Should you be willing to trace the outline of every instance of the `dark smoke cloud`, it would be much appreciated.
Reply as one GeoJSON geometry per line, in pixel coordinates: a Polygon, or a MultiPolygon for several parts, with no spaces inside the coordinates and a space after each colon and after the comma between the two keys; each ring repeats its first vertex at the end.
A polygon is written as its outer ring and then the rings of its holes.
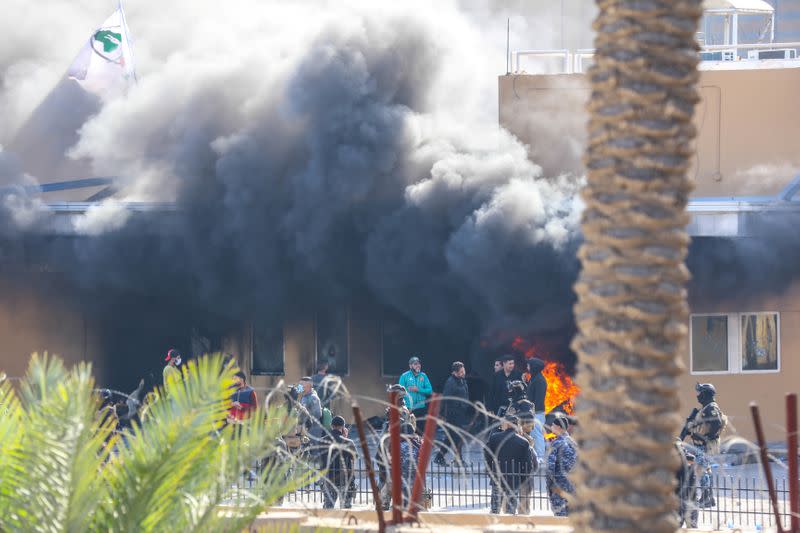
{"type": "Polygon", "coordinates": [[[739,220],[745,237],[733,238],[695,238],[691,245],[687,263],[692,274],[690,289],[691,302],[701,308],[706,309],[722,302],[727,302],[741,305],[767,295],[780,295],[800,276],[800,239],[796,230],[800,225],[800,214],[782,211],[767,213],[748,213],[739,220]]]}
{"type": "Polygon", "coordinates": [[[385,5],[263,2],[243,2],[221,12],[215,3],[193,2],[171,3],[170,19],[181,21],[180,32],[164,30],[161,8],[131,5],[128,20],[137,38],[141,82],[124,98],[106,101],[82,127],[70,156],[91,162],[95,175],[122,175],[120,197],[93,208],[74,225],[83,238],[50,248],[50,260],[93,296],[91,305],[123,312],[119,294],[147,298],[176,315],[200,319],[210,314],[233,323],[259,315],[283,315],[298,306],[310,308],[366,296],[420,324],[469,340],[511,329],[528,334],[571,326],[572,282],[577,272],[578,176],[547,177],[527,156],[525,147],[496,124],[496,51],[503,57],[504,40],[489,42],[474,18],[453,3],[385,5]],[[130,214],[120,200],[168,201],[176,210],[130,214]]]}
{"type": "MultiPolygon", "coordinates": [[[[545,175],[518,141],[497,127],[496,75],[505,71],[505,17],[512,16],[512,41],[536,47],[557,47],[560,35],[540,19],[515,12],[533,4],[490,2],[347,3],[242,1],[223,9],[211,1],[131,2],[128,19],[137,41],[140,81],[125,98],[94,102],[67,83],[53,96],[41,87],[53,88],[92,27],[109,15],[105,7],[88,2],[10,0],[19,16],[0,19],[5,41],[0,53],[0,142],[25,156],[24,164],[6,149],[0,156],[0,248],[5,264],[36,247],[86,295],[76,304],[105,319],[109,347],[125,332],[125,321],[225,327],[254,317],[281,318],[299,307],[307,309],[366,297],[419,324],[474,343],[481,337],[501,347],[522,332],[563,350],[573,329],[571,286],[576,276],[580,177],[545,175]],[[58,156],[72,144],[70,163],[90,164],[95,175],[120,175],[121,194],[74,221],[80,239],[40,239],[53,221],[29,186],[65,169],[37,155],[50,145],[58,156]],[[171,202],[175,210],[130,213],[121,202],[127,200],[171,202]],[[28,121],[32,115],[51,119],[47,128],[28,121]],[[43,25],[55,31],[36,33],[43,25]]],[[[795,278],[799,246],[791,230],[798,226],[772,223],[754,224],[756,238],[733,240],[694,239],[690,255],[692,301],[708,301],[765,290],[778,291],[795,278]]],[[[551,154],[546,142],[538,142],[536,151],[551,154]]]]}

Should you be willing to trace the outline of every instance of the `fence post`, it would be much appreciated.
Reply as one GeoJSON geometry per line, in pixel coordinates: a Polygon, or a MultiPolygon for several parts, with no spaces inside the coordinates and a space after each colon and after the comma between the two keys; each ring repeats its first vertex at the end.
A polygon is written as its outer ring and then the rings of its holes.
{"type": "Polygon", "coordinates": [[[417,515],[421,506],[425,477],[430,460],[436,429],[439,410],[440,394],[433,394],[429,403],[421,448],[419,454],[417,470],[408,510],[410,520],[416,520],[417,515]]]}
{"type": "Polygon", "coordinates": [[[391,462],[392,500],[392,520],[394,524],[400,524],[402,521],[402,484],[401,461],[400,430],[400,417],[399,408],[397,404],[398,396],[397,392],[391,391],[389,395],[390,406],[389,411],[390,444],[391,462]]]}
{"type": "MultiPolygon", "coordinates": [[[[366,433],[363,422],[359,406],[354,401],[352,408],[362,447],[363,458],[366,468],[375,506],[379,528],[379,533],[384,533],[385,529],[385,521],[383,513],[382,503],[379,489],[376,482],[369,451],[366,433]]],[[[359,489],[359,497],[361,491],[359,489]]]]}
{"type": "Polygon", "coordinates": [[[760,455],[765,476],[769,491],[770,498],[776,519],[776,526],[779,533],[784,533],[784,531],[777,501],[776,488],[774,484],[768,456],[766,443],[758,407],[755,402],[751,402],[750,406],[756,434],[759,446],[760,455]]]}
{"type": "Polygon", "coordinates": [[[800,529],[800,499],[800,479],[798,479],[798,426],[797,403],[797,394],[791,393],[786,395],[787,423],[787,440],[788,466],[790,501],[790,532],[797,533],[800,529]]]}

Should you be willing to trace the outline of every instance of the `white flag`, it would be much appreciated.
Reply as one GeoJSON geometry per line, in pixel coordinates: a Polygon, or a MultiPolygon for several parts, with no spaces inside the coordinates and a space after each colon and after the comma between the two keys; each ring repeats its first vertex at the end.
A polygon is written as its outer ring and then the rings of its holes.
{"type": "Polygon", "coordinates": [[[121,6],[93,33],[69,68],[67,73],[68,77],[77,80],[85,90],[97,94],[107,94],[123,90],[134,78],[134,69],[133,58],[129,40],[129,34],[121,6]]]}

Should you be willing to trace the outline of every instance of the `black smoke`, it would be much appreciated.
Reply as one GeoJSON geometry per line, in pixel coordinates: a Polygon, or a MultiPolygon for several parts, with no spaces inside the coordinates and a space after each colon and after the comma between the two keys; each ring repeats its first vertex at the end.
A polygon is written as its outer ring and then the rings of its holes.
{"type": "Polygon", "coordinates": [[[693,239],[687,261],[692,277],[690,284],[690,302],[699,308],[711,309],[723,302],[745,307],[767,296],[776,296],[784,293],[800,274],[800,238],[797,229],[800,225],[800,214],[784,205],[778,210],[740,214],[739,221],[741,236],[733,238],[709,237],[700,237],[693,239]]]}
{"type": "MultiPolygon", "coordinates": [[[[133,379],[144,365],[157,370],[162,361],[152,353],[171,344],[188,351],[187,332],[197,328],[216,341],[249,319],[281,321],[296,313],[364,300],[414,325],[442,358],[489,356],[506,349],[519,334],[572,361],[567,342],[574,331],[572,285],[578,274],[579,177],[544,175],[519,142],[498,128],[493,106],[498,68],[487,67],[485,34],[449,2],[376,11],[359,4],[314,13],[314,1],[284,6],[269,2],[282,16],[251,3],[245,5],[253,19],[207,6],[220,20],[202,30],[187,27],[180,35],[158,29],[158,13],[130,13],[131,28],[141,28],[145,71],[126,97],[89,106],[84,98],[60,104],[46,114],[70,116],[70,125],[76,109],[91,110],[81,128],[51,132],[60,139],[79,137],[69,156],[92,165],[95,175],[119,175],[119,200],[145,200],[168,204],[153,210],[134,213],[112,200],[78,218],[69,235],[54,232],[55,219],[31,190],[30,168],[4,152],[0,248],[5,265],[56,272],[83,295],[72,303],[102,331],[108,356],[133,379]]],[[[741,240],[695,239],[688,260],[694,278],[690,288],[692,301],[709,301],[763,288],[778,292],[795,277],[797,250],[790,226],[753,227],[752,238],[741,240]]],[[[197,1],[174,9],[201,10],[197,1]]],[[[30,140],[19,152],[37,154],[30,140]]],[[[23,131],[48,132],[30,125],[23,131]]]]}
{"type": "MultiPolygon", "coordinates": [[[[76,222],[77,234],[54,239],[49,232],[18,226],[14,239],[35,252],[37,266],[57,270],[85,295],[74,305],[98,324],[111,356],[135,376],[135,361],[157,344],[179,343],[156,326],[166,324],[183,331],[199,325],[214,338],[252,318],[281,320],[295,312],[365,299],[458,346],[479,351],[479,339],[510,331],[539,334],[571,327],[572,282],[577,272],[578,177],[545,177],[514,138],[468,108],[454,114],[459,96],[473,92],[469,85],[443,78],[453,57],[429,19],[404,12],[379,17],[372,13],[355,13],[358,22],[322,24],[293,60],[279,68],[269,62],[237,64],[221,73],[192,79],[188,65],[186,86],[176,86],[172,71],[156,73],[131,90],[126,99],[109,102],[83,126],[74,156],[90,160],[104,174],[121,174],[121,196],[167,202],[170,207],[132,213],[113,201],[92,210],[76,222]],[[135,329],[153,332],[149,345],[123,346],[135,329]],[[460,90],[444,97],[442,86],[460,90]]],[[[244,55],[264,53],[248,49],[244,55]]]]}

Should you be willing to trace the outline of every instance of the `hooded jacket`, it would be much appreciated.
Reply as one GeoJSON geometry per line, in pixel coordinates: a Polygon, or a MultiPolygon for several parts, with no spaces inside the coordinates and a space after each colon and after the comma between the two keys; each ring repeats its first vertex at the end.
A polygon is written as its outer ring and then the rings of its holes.
{"type": "Polygon", "coordinates": [[[545,413],[545,406],[547,390],[547,382],[541,372],[544,368],[545,364],[541,359],[533,358],[528,361],[531,372],[531,376],[527,391],[527,399],[534,404],[535,413],[540,414],[545,413]]]}

